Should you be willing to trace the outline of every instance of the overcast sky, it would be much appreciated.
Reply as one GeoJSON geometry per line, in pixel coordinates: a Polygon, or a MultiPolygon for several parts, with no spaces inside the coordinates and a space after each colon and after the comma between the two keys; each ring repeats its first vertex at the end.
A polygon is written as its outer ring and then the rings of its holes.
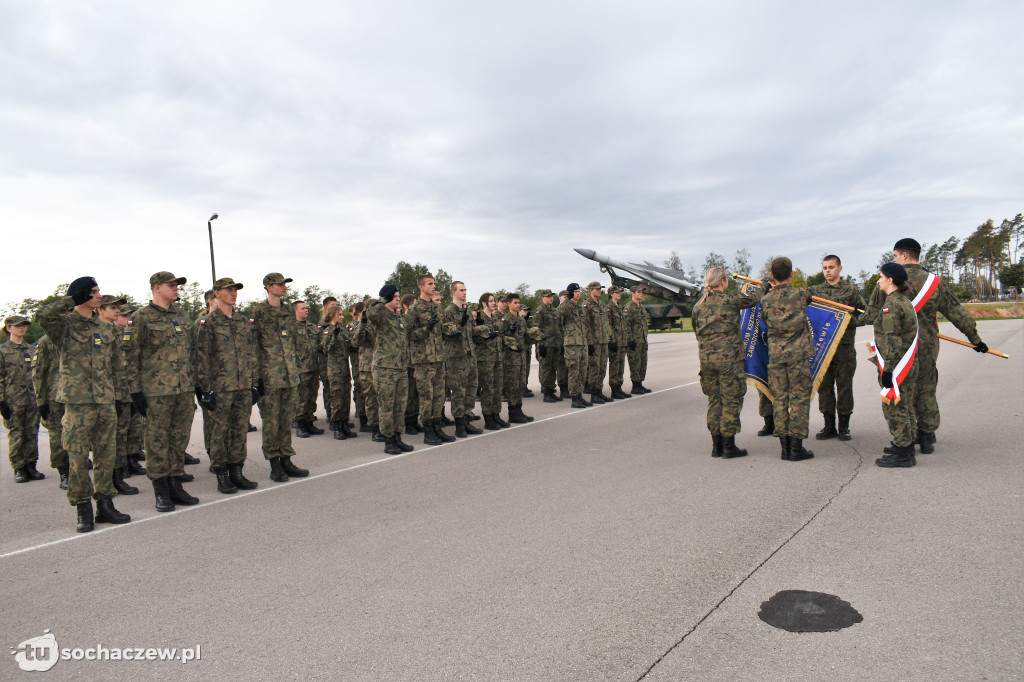
{"type": "Polygon", "coordinates": [[[210,286],[206,220],[212,212],[218,274],[244,282],[252,299],[270,270],[342,293],[376,293],[399,259],[445,269],[476,293],[526,283],[533,289],[609,278],[571,249],[584,246],[628,260],[664,261],[672,250],[697,268],[712,249],[728,257],[745,246],[758,267],[769,255],[784,254],[811,272],[826,251],[842,255],[847,275],[875,267],[880,252],[905,235],[927,243],[968,234],[988,217],[998,222],[1024,210],[1024,71],[1020,38],[1024,7],[1021,1],[691,2],[377,0],[264,2],[0,1],[0,218],[3,232],[0,304],[48,294],[56,284],[90,273],[104,290],[148,298],[148,276],[163,269],[210,286]]]}

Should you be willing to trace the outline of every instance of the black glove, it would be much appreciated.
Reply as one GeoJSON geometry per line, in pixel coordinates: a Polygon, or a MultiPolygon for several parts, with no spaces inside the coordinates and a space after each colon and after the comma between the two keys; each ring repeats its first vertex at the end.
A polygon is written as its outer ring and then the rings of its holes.
{"type": "Polygon", "coordinates": [[[251,387],[251,404],[254,405],[256,404],[261,396],[259,390],[255,387],[251,387]]]}
{"type": "Polygon", "coordinates": [[[438,317],[437,317],[436,313],[431,313],[431,316],[426,325],[428,330],[432,330],[436,325],[438,321],[438,317]]]}
{"type": "Polygon", "coordinates": [[[892,372],[890,371],[883,371],[881,376],[882,386],[886,388],[891,388],[894,386],[892,372]]]}
{"type": "Polygon", "coordinates": [[[214,391],[208,391],[201,394],[200,403],[207,408],[206,409],[211,411],[215,410],[216,406],[216,399],[214,391]]]}
{"type": "Polygon", "coordinates": [[[628,344],[628,349],[631,350],[636,350],[637,346],[635,341],[630,341],[628,344]]]}
{"type": "Polygon", "coordinates": [[[593,344],[589,344],[587,347],[588,356],[593,356],[595,353],[595,348],[593,344]]]}
{"type": "Polygon", "coordinates": [[[543,345],[539,345],[541,346],[538,346],[538,354],[540,358],[546,358],[547,356],[547,347],[543,345]]]}
{"type": "Polygon", "coordinates": [[[771,281],[766,279],[763,283],[763,288],[765,293],[768,293],[772,287],[771,281]]]}
{"type": "Polygon", "coordinates": [[[460,322],[460,326],[465,326],[469,319],[469,313],[468,308],[463,310],[462,316],[460,322]]]}
{"type": "Polygon", "coordinates": [[[614,342],[610,342],[608,345],[610,351],[614,353],[618,352],[618,344],[614,342]]]}
{"type": "Polygon", "coordinates": [[[979,353],[987,353],[989,350],[988,346],[983,342],[980,342],[974,346],[974,350],[979,353]]]}
{"type": "Polygon", "coordinates": [[[49,405],[50,404],[46,403],[39,406],[38,409],[41,419],[45,421],[50,418],[51,410],[49,405]]]}
{"type": "Polygon", "coordinates": [[[131,393],[131,400],[136,410],[141,416],[146,417],[147,413],[147,401],[142,391],[137,393],[131,393]]]}
{"type": "Polygon", "coordinates": [[[194,393],[198,402],[201,404],[203,403],[204,395],[202,390],[197,386],[194,389],[194,393]]]}
{"type": "Polygon", "coordinates": [[[266,390],[264,380],[262,378],[258,379],[255,389],[256,388],[260,398],[266,395],[266,390]]]}
{"type": "Polygon", "coordinates": [[[94,278],[86,276],[78,278],[70,284],[67,291],[67,295],[71,297],[76,306],[84,303],[92,298],[92,288],[97,286],[97,282],[94,278]]]}
{"type": "Polygon", "coordinates": [[[13,415],[12,407],[5,401],[0,401],[0,416],[9,421],[13,415]]]}

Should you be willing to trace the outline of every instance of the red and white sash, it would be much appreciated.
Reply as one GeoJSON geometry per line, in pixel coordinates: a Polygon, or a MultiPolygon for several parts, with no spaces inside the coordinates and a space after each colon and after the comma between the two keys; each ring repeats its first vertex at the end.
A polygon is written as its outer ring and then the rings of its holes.
{"type": "Polygon", "coordinates": [[[923,286],[911,303],[918,314],[928,302],[937,289],[941,279],[932,273],[928,273],[928,277],[925,281],[923,286]]]}
{"type": "MultiPolygon", "coordinates": [[[[880,399],[887,404],[898,404],[900,400],[900,392],[899,388],[912,368],[918,344],[918,335],[916,334],[911,345],[892,371],[893,379],[893,387],[889,388],[883,387],[880,392],[880,399]]],[[[882,356],[878,351],[873,334],[870,343],[870,348],[875,354],[880,373],[885,371],[884,360],[882,356]]]]}

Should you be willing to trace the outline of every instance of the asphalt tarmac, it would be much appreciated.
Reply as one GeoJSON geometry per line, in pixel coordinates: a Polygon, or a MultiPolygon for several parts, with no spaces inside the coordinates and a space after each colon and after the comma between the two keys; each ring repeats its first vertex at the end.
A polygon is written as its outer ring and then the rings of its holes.
{"type": "MultiPolygon", "coordinates": [[[[855,379],[856,401],[851,442],[807,440],[816,458],[798,463],[780,461],[777,439],[758,437],[757,393],[748,390],[738,442],[751,455],[731,460],[712,459],[693,334],[652,335],[647,385],[654,393],[584,410],[542,403],[534,369],[524,410],[537,421],[433,448],[410,436],[415,452],[390,458],[367,436],[336,442],[327,434],[296,441],[296,463],[311,470],[310,478],[274,484],[260,452],[260,433],[250,434],[247,475],[261,484],[257,491],[219,495],[204,453],[187,488],[202,504],[159,515],[147,480],[131,477],[142,493],[115,499],[133,522],[76,535],[74,513],[49,466],[45,431],[40,431],[42,481],[16,485],[8,472],[0,478],[0,632],[10,656],[0,664],[0,679],[26,679],[13,654],[21,642],[50,631],[60,650],[172,648],[200,648],[196,661],[59,660],[41,679],[650,680],[943,680],[1024,678],[1024,467],[1021,462],[1024,320],[979,322],[979,331],[989,346],[1012,355],[1008,361],[945,343],[939,361],[942,422],[934,455],[919,455],[913,469],[886,470],[873,464],[888,441],[874,372],[862,361],[855,379]],[[781,590],[817,590],[850,603],[864,621],[834,632],[795,633],[773,627],[757,617],[762,604],[781,590]]],[[[201,417],[197,412],[190,453],[202,453],[201,417]]],[[[857,348],[863,358],[869,330],[860,329],[857,348]]],[[[822,427],[814,404],[810,431],[822,427]]]]}

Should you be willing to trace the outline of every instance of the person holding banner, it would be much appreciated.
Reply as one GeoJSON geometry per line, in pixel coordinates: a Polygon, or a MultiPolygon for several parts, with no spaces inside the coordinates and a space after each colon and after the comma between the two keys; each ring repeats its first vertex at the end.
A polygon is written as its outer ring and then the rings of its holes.
{"type": "Polygon", "coordinates": [[[691,318],[699,349],[701,389],[708,398],[707,425],[712,437],[712,457],[734,458],[746,456],[748,450],[737,448],[734,435],[740,431],[740,414],[746,389],[744,361],[744,350],[740,328],[740,310],[756,307],[765,292],[761,289],[751,289],[749,293],[725,294],[729,282],[727,270],[715,266],[705,273],[705,289],[703,298],[694,306],[691,318]]]}
{"type": "Polygon", "coordinates": [[[882,387],[881,398],[883,402],[882,410],[892,436],[892,446],[884,456],[875,460],[879,467],[912,467],[916,464],[914,445],[916,430],[914,403],[918,369],[915,359],[918,345],[918,318],[913,305],[906,295],[911,290],[907,284],[908,272],[901,264],[890,262],[882,266],[877,287],[885,296],[882,307],[874,319],[874,336],[872,341],[880,371],[879,382],[882,387]]]}

